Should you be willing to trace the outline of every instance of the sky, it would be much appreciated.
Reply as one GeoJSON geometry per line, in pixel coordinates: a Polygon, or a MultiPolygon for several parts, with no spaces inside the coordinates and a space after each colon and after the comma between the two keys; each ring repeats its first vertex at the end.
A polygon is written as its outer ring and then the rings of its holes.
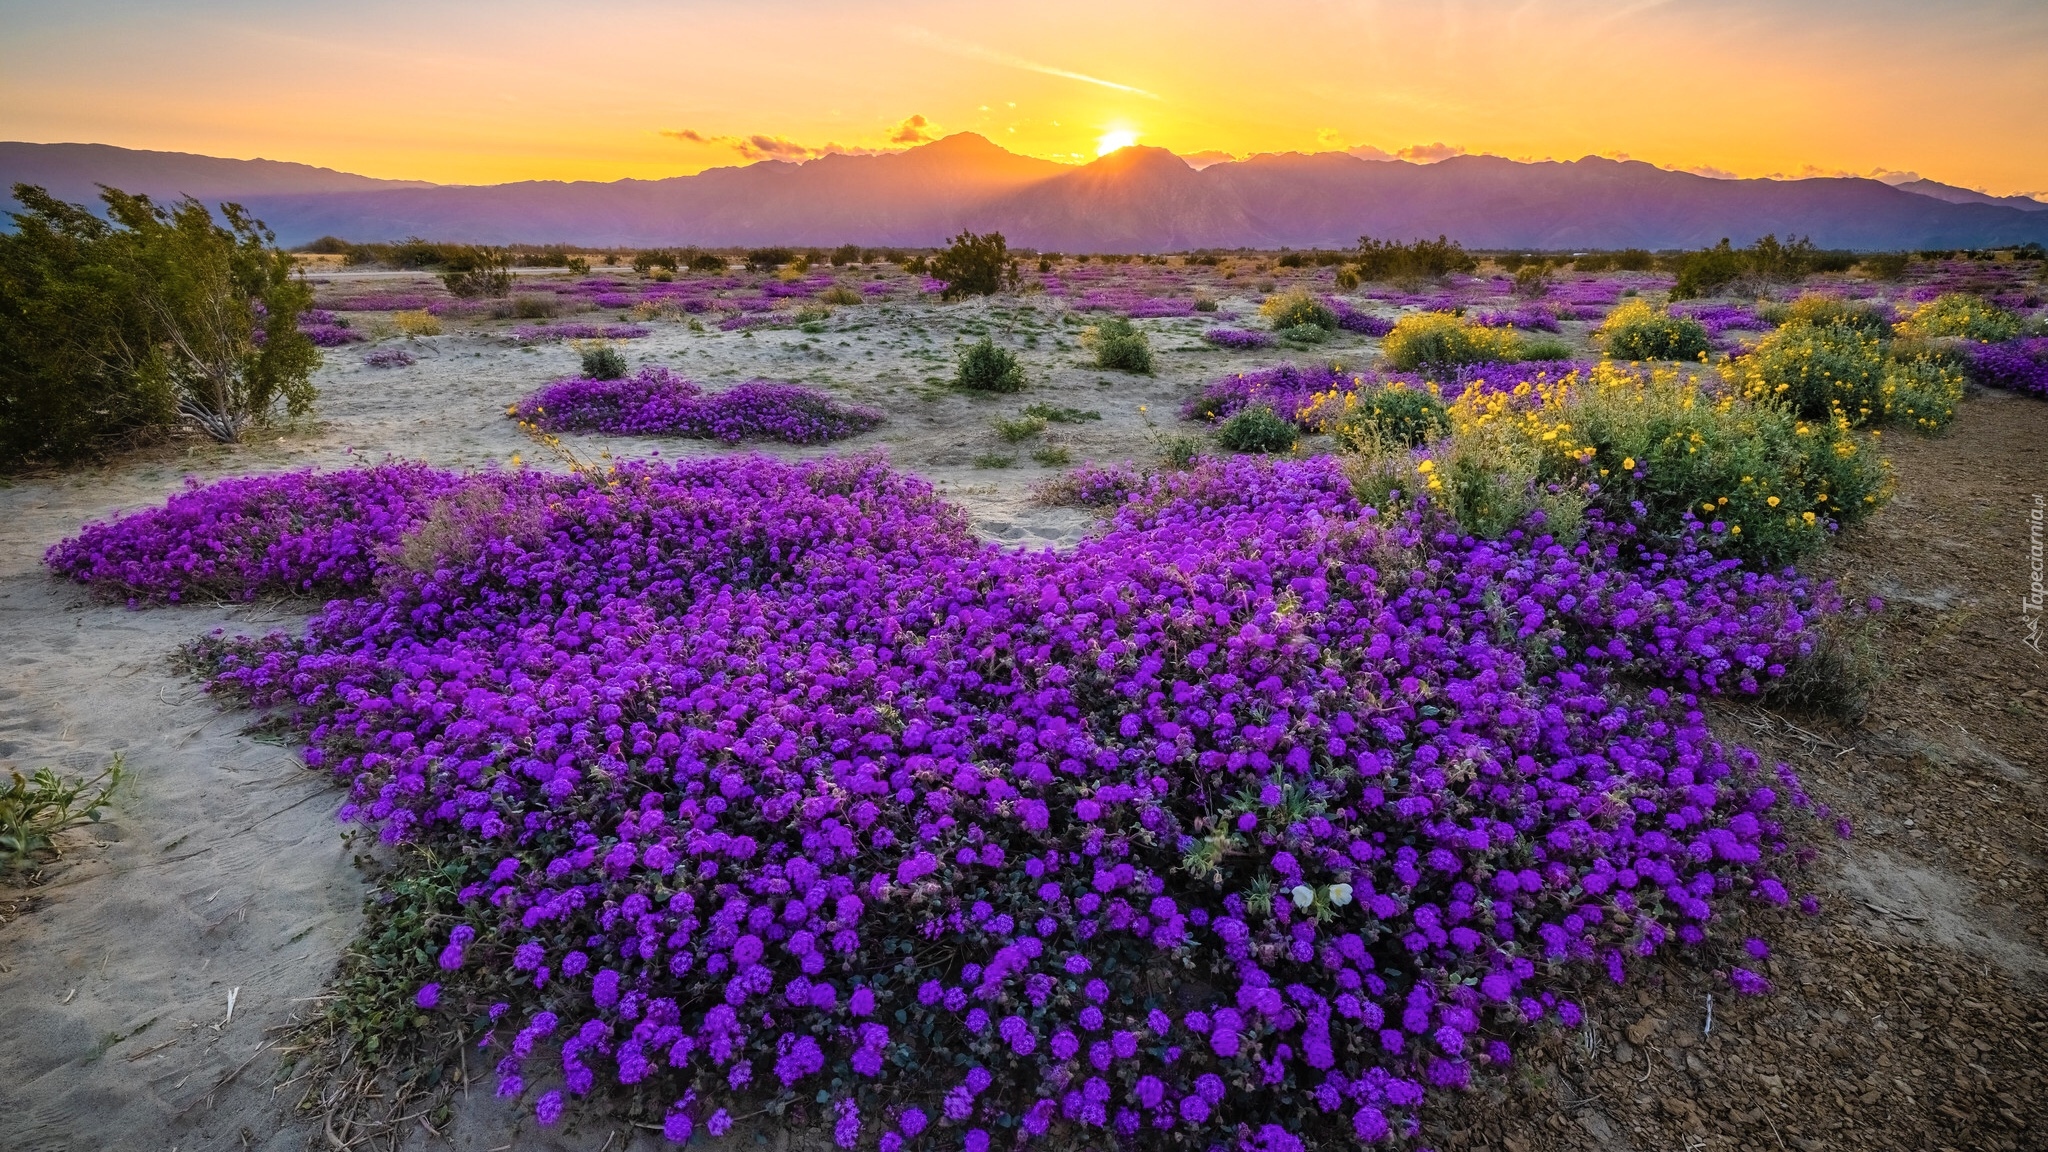
{"type": "Polygon", "coordinates": [[[1718,176],[1917,175],[2000,194],[2048,192],[2048,4],[2040,0],[1324,0],[979,3],[833,0],[674,0],[646,2],[191,0],[0,0],[0,140],[69,141],[304,162],[373,176],[455,183],[674,176],[754,160],[900,148],[958,131],[975,131],[1016,152],[1079,163],[1121,143],[1156,145],[1208,160],[1265,152],[1345,150],[1426,160],[1470,151],[1533,160],[1612,155],[1718,176]]]}

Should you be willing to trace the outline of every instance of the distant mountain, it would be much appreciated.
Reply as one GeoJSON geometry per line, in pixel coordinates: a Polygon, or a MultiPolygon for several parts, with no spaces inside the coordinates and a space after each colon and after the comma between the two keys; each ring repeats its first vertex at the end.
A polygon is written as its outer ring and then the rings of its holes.
{"type": "Polygon", "coordinates": [[[1998,197],[1986,193],[1924,179],[1895,184],[1900,189],[1951,203],[1979,203],[2013,207],[2028,211],[2048,211],[2048,202],[2030,196],[2018,195],[1998,197]]]}
{"type": "Polygon", "coordinates": [[[208,200],[432,187],[425,182],[381,180],[293,162],[227,159],[185,153],[134,150],[99,144],[0,142],[0,194],[19,182],[37,185],[71,202],[96,202],[101,184],[162,199],[186,195],[208,200]]]}
{"type": "Polygon", "coordinates": [[[560,242],[594,245],[937,245],[962,228],[1001,230],[1014,246],[1066,251],[1162,251],[1204,247],[1350,247],[1362,234],[1403,239],[1446,234],[1476,248],[1694,248],[1726,237],[1743,244],[1763,235],[1810,236],[1819,246],[1865,250],[2048,244],[2048,206],[2020,198],[1992,198],[1924,180],[1895,188],[1869,179],[1720,180],[1594,157],[1568,162],[1522,163],[1495,157],[1463,156],[1432,164],[1363,159],[1342,153],[1271,154],[1195,167],[1164,149],[1135,146],[1078,167],[1019,156],[969,132],[901,152],[728,167],[672,179],[447,186],[380,181],[299,165],[129,151],[101,146],[0,144],[0,181],[30,180],[77,201],[91,199],[93,181],[148,191],[188,191],[208,199],[237,199],[267,221],[288,245],[331,234],[359,241],[414,236],[483,243],[560,242]]]}

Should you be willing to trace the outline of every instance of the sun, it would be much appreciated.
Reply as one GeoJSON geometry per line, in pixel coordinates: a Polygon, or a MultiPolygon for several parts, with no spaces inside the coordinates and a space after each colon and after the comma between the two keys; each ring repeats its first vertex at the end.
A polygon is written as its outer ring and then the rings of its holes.
{"type": "Polygon", "coordinates": [[[1098,137],[1096,149],[1099,158],[1117,150],[1135,145],[1139,137],[1139,132],[1129,129],[1113,129],[1098,137]]]}

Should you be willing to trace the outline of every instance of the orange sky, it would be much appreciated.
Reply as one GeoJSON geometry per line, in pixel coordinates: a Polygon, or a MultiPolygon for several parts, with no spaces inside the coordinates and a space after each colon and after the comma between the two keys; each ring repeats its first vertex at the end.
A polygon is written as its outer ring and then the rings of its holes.
{"type": "Polygon", "coordinates": [[[1665,166],[1754,175],[1904,170],[1997,193],[2048,192],[2048,5],[2037,0],[1708,2],[1589,0],[1241,3],[826,3],[821,0],[730,0],[653,3],[300,3],[77,0],[60,5],[0,1],[0,139],[74,141],[302,161],[366,174],[454,182],[671,176],[769,154],[800,155],[825,147],[884,148],[929,135],[973,129],[1014,150],[1059,159],[1091,158],[1107,133],[1188,153],[1434,146],[1526,158],[1624,154],[1665,166]]]}

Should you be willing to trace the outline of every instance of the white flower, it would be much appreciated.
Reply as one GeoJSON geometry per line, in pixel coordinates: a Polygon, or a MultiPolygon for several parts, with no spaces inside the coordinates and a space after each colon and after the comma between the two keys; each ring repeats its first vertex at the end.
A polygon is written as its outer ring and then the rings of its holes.
{"type": "Polygon", "coordinates": [[[1315,897],[1314,890],[1305,885],[1296,885],[1291,892],[1292,899],[1297,907],[1305,910],[1311,906],[1315,897]]]}
{"type": "Polygon", "coordinates": [[[1339,883],[1329,886],[1328,891],[1329,902],[1335,907],[1343,907],[1349,904],[1354,896],[1352,886],[1346,883],[1339,883]]]}

